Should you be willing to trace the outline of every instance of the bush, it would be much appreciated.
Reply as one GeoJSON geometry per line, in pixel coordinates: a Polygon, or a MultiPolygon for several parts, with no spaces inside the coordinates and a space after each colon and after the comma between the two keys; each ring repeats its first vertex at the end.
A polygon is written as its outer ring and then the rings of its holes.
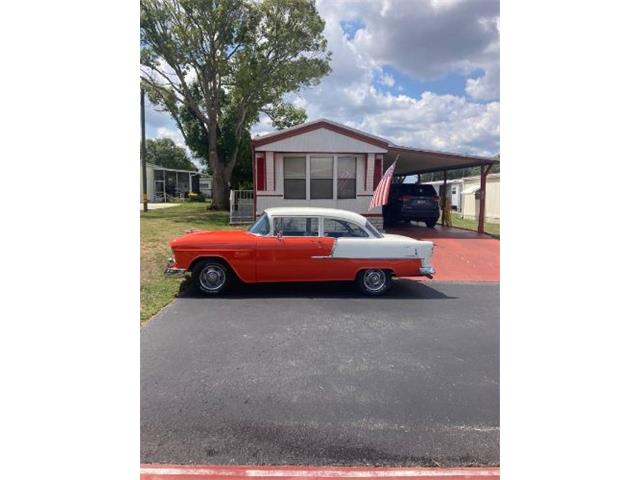
{"type": "Polygon", "coordinates": [[[205,196],[200,193],[198,193],[192,192],[188,194],[188,200],[192,202],[204,202],[205,200],[205,196]]]}

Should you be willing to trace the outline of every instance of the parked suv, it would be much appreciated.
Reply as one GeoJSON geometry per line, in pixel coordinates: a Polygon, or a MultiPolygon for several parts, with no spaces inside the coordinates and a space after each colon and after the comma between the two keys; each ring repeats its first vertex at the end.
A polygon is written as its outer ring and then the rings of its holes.
{"type": "Polygon", "coordinates": [[[440,215],[439,197],[435,189],[432,185],[411,184],[392,184],[389,194],[389,203],[383,207],[383,213],[385,225],[391,226],[403,221],[424,221],[429,228],[434,227],[440,215]]]}

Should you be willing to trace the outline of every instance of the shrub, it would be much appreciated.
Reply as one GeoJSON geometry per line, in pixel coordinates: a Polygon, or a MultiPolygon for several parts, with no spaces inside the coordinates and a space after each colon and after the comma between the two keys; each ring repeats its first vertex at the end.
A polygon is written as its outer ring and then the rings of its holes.
{"type": "Polygon", "coordinates": [[[204,196],[200,193],[199,193],[192,192],[188,194],[188,197],[189,201],[194,202],[204,202],[205,200],[204,196]]]}

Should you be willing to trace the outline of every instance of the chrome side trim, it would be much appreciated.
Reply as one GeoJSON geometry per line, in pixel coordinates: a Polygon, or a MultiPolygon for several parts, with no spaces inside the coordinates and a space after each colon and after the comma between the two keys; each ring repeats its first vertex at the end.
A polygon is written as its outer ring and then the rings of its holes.
{"type": "Polygon", "coordinates": [[[366,257],[362,258],[358,257],[338,257],[330,255],[331,256],[312,256],[311,259],[325,259],[348,260],[359,260],[363,261],[382,260],[420,260],[420,257],[413,256],[399,257],[366,257]]]}

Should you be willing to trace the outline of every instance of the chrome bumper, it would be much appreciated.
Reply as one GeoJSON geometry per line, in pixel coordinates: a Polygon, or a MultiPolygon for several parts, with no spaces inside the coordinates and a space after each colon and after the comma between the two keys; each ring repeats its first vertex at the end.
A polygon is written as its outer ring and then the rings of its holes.
{"type": "Polygon", "coordinates": [[[421,267],[420,270],[421,275],[428,276],[426,277],[433,278],[433,276],[436,272],[434,268],[431,266],[427,266],[429,267],[421,267]]]}
{"type": "Polygon", "coordinates": [[[186,269],[178,268],[174,268],[176,262],[173,258],[169,258],[166,266],[164,272],[165,276],[170,276],[172,277],[177,276],[181,276],[185,275],[186,271],[186,269]]]}

